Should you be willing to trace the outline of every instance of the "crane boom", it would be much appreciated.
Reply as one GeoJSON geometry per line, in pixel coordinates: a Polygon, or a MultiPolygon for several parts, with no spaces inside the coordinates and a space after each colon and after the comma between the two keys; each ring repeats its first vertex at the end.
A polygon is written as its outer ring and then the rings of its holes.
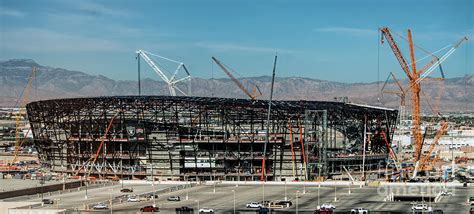
{"type": "Polygon", "coordinates": [[[260,91],[257,86],[257,90],[254,90],[255,92],[258,91],[259,94],[251,93],[245,88],[239,80],[235,78],[229,70],[218,60],[213,56],[212,58],[213,60],[231,79],[247,96],[253,100],[257,100],[255,99],[260,95],[261,95],[260,91]]]}
{"type": "Polygon", "coordinates": [[[410,69],[407,62],[403,56],[391,33],[388,27],[383,27],[379,30],[382,32],[382,44],[383,42],[383,37],[385,37],[386,38],[400,65],[401,65],[402,69],[407,75],[409,79],[413,79],[410,69]]]}
{"type": "Polygon", "coordinates": [[[441,137],[447,129],[448,128],[448,124],[447,122],[443,122],[441,126],[438,130],[433,141],[432,142],[426,154],[420,159],[419,168],[419,169],[424,170],[428,165],[428,164],[431,154],[438,143],[441,137]]]}
{"type": "MultiPolygon", "coordinates": [[[[29,95],[31,91],[34,79],[35,79],[36,71],[37,67],[32,67],[32,71],[27,84],[22,94],[21,100],[18,107],[19,107],[16,118],[16,122],[15,139],[16,143],[15,144],[15,150],[13,158],[11,161],[12,164],[16,162],[18,154],[20,148],[24,142],[24,139],[22,142],[20,135],[21,130],[20,125],[21,117],[23,114],[24,108],[29,99],[29,95]]],[[[27,135],[29,132],[28,130],[27,135]]]]}
{"type": "Polygon", "coordinates": [[[184,63],[180,62],[164,57],[155,54],[142,50],[137,50],[136,53],[143,59],[147,62],[147,63],[158,76],[164,81],[168,84],[169,91],[172,96],[176,96],[176,90],[177,90],[183,94],[186,95],[185,93],[176,86],[177,83],[188,80],[192,77],[191,76],[189,72],[185,66],[184,63]],[[147,54],[155,56],[174,63],[178,64],[178,65],[174,72],[169,79],[164,73],[151,59],[147,54]],[[187,75],[183,78],[176,80],[175,81],[176,76],[182,67],[187,75]]]}

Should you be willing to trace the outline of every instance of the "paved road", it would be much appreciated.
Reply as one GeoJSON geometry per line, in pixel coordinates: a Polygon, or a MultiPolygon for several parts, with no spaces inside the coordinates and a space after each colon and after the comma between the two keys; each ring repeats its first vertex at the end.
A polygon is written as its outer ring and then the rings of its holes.
{"type": "MultiPolygon", "coordinates": [[[[285,186],[265,186],[265,198],[262,196],[264,191],[262,186],[217,186],[215,194],[212,186],[199,186],[188,189],[189,200],[186,200],[186,190],[163,194],[156,201],[157,206],[159,206],[163,213],[174,213],[175,208],[183,206],[188,206],[197,210],[199,199],[199,207],[211,207],[218,213],[232,213],[233,209],[233,189],[235,192],[235,204],[237,213],[256,213],[253,209],[246,209],[244,204],[254,201],[271,200],[285,200],[285,186]],[[178,202],[172,202],[166,201],[166,198],[173,195],[177,195],[181,197],[182,201],[178,202]]],[[[326,203],[330,203],[336,206],[338,212],[349,211],[353,208],[359,207],[363,207],[372,211],[394,211],[411,212],[411,202],[384,202],[383,200],[386,195],[380,189],[373,187],[356,188],[352,187],[350,196],[348,187],[329,187],[321,187],[319,190],[319,198],[320,204],[326,203]],[[336,192],[337,200],[338,201],[334,202],[334,196],[336,192]]],[[[276,210],[277,212],[284,213],[296,213],[296,191],[299,191],[298,196],[298,210],[302,213],[311,213],[316,207],[318,203],[318,187],[287,186],[287,198],[293,202],[294,206],[288,208],[276,210]]],[[[469,208],[465,203],[466,199],[468,195],[474,195],[474,189],[456,189],[455,195],[442,197],[441,202],[432,204],[433,209],[442,209],[450,213],[467,213],[469,208]]],[[[143,201],[141,202],[125,202],[114,206],[114,213],[139,213],[139,208],[148,205],[152,205],[153,201],[143,201]]]]}
{"type": "MultiPolygon", "coordinates": [[[[253,209],[244,208],[246,203],[265,200],[276,201],[285,200],[285,186],[267,185],[249,185],[231,186],[217,185],[215,193],[213,186],[202,185],[184,190],[161,192],[155,204],[160,207],[161,213],[173,213],[176,207],[188,206],[197,210],[199,200],[199,208],[206,207],[211,207],[218,213],[232,213],[234,205],[234,189],[235,193],[235,205],[237,213],[256,213],[253,209]],[[170,196],[179,195],[183,201],[173,202],[165,200],[170,196]],[[187,201],[185,195],[189,196],[187,201]]],[[[374,187],[350,187],[351,195],[348,186],[329,187],[325,186],[319,188],[315,186],[288,186],[286,188],[286,198],[294,203],[292,207],[276,210],[276,213],[296,213],[296,203],[300,213],[312,213],[318,204],[318,194],[319,196],[319,204],[328,203],[335,205],[338,212],[346,212],[357,207],[362,207],[374,211],[395,211],[411,213],[411,202],[385,202],[384,199],[387,195],[387,190],[374,187]],[[336,195],[338,201],[333,201],[336,195]],[[298,199],[295,198],[298,193],[298,199]]],[[[110,196],[115,197],[123,194],[119,192],[121,185],[96,188],[88,191],[88,199],[84,198],[85,192],[83,191],[54,196],[50,198],[55,199],[61,198],[59,208],[76,208],[83,210],[85,204],[108,200],[110,196]]],[[[450,189],[454,192],[454,196],[443,196],[439,202],[431,204],[434,209],[442,209],[447,213],[468,213],[469,207],[466,203],[467,196],[474,196],[474,187],[450,189]]],[[[144,206],[153,204],[153,200],[145,200],[140,202],[115,202],[112,207],[114,213],[139,213],[139,209],[144,206]]],[[[398,194],[419,194],[427,189],[402,187],[389,190],[398,194]]],[[[134,193],[150,192],[152,189],[150,185],[133,185],[134,193]]],[[[156,191],[169,188],[174,185],[160,185],[156,185],[156,191]]],[[[110,209],[106,211],[91,211],[91,213],[110,213],[110,209]]],[[[54,208],[58,205],[55,204],[44,208],[54,208]]],[[[29,201],[40,201],[36,198],[29,201]]]]}
{"type": "MultiPolygon", "coordinates": [[[[125,194],[140,194],[150,192],[152,191],[152,187],[149,185],[142,185],[124,186],[127,188],[133,188],[133,193],[121,193],[122,186],[120,184],[116,184],[116,185],[93,188],[87,190],[87,199],[86,196],[86,192],[85,190],[67,193],[48,196],[48,194],[45,194],[44,198],[53,199],[55,203],[51,205],[45,205],[39,209],[49,209],[53,208],[66,209],[80,209],[78,210],[86,209],[88,204],[93,204],[104,201],[107,201],[111,198],[115,198],[121,196],[125,194]]],[[[159,191],[165,189],[167,189],[175,185],[166,184],[166,185],[161,184],[155,186],[155,191],[159,191]]],[[[27,199],[23,198],[19,200],[23,201],[41,202],[41,198],[37,196],[32,196],[27,199]]],[[[9,200],[14,201],[15,199],[9,200]]]]}

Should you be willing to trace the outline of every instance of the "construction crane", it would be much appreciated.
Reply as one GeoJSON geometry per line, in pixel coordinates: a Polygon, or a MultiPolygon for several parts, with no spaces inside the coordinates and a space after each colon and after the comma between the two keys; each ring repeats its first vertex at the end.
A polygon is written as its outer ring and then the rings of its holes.
{"type": "Polygon", "coordinates": [[[380,30],[382,34],[381,41],[383,44],[385,38],[388,42],[402,69],[408,77],[409,86],[411,90],[412,120],[413,125],[412,132],[414,139],[414,162],[418,164],[420,157],[423,141],[420,127],[421,123],[420,112],[420,103],[421,81],[428,78],[426,77],[458,48],[468,37],[463,37],[459,42],[454,44],[450,50],[440,58],[431,53],[432,59],[421,69],[417,69],[415,57],[414,47],[411,30],[408,30],[408,40],[411,64],[408,64],[395,41],[389,27],[382,27],[380,30]]]}
{"type": "Polygon", "coordinates": [[[251,92],[248,91],[240,81],[233,76],[230,70],[225,67],[222,63],[213,56],[212,58],[217,65],[224,71],[239,88],[252,100],[256,100],[257,98],[263,94],[261,92],[257,85],[254,85],[253,91],[251,92]]]}
{"type": "Polygon", "coordinates": [[[443,121],[435,136],[435,137],[431,143],[431,144],[426,153],[421,158],[417,167],[415,167],[415,170],[413,174],[413,178],[417,176],[417,171],[423,171],[428,170],[433,168],[434,160],[436,158],[432,159],[431,160],[431,155],[435,148],[438,144],[439,140],[446,131],[448,128],[448,123],[444,121],[443,121]]]}
{"type": "Polygon", "coordinates": [[[160,77],[163,81],[167,83],[169,90],[171,96],[176,96],[176,91],[178,91],[184,95],[186,96],[187,94],[176,86],[178,83],[191,80],[191,76],[188,70],[184,64],[184,63],[173,60],[147,51],[141,50],[137,50],[136,52],[138,56],[137,59],[139,60],[140,57],[144,59],[148,64],[160,77]],[[151,55],[162,59],[168,61],[172,62],[177,64],[177,67],[170,77],[166,76],[164,72],[163,71],[164,69],[157,66],[157,64],[147,55],[151,55]],[[185,73],[185,77],[178,79],[176,79],[177,76],[182,67],[185,73]]]}
{"type": "MultiPolygon", "coordinates": [[[[24,89],[20,98],[21,99],[18,106],[18,111],[16,117],[15,141],[15,149],[14,153],[13,158],[10,163],[13,164],[16,162],[19,151],[21,147],[25,141],[26,136],[24,136],[22,140],[20,135],[21,131],[21,118],[25,113],[25,107],[29,100],[30,93],[32,88],[33,82],[35,78],[36,72],[36,67],[33,67],[27,84],[24,89]]],[[[28,131],[25,135],[28,135],[29,131],[28,129],[28,131]]]]}
{"type": "Polygon", "coordinates": [[[399,116],[400,114],[399,119],[400,121],[405,120],[405,115],[406,97],[406,93],[400,82],[396,77],[393,72],[390,72],[390,73],[385,82],[381,90],[382,92],[382,96],[384,93],[389,94],[394,94],[400,97],[399,116]],[[385,88],[387,85],[390,79],[390,78],[395,82],[399,89],[399,91],[386,90],[385,88]]]}

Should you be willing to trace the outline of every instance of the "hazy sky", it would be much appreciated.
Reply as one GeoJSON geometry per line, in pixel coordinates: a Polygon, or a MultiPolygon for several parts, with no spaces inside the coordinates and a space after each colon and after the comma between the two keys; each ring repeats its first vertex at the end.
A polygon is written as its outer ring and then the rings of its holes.
{"type": "MultiPolygon", "coordinates": [[[[0,0],[0,59],[31,58],[41,64],[105,76],[115,79],[136,79],[136,69],[135,50],[142,49],[184,62],[193,76],[208,78],[213,76],[218,78],[226,76],[211,61],[211,56],[215,56],[244,76],[271,75],[274,53],[279,52],[277,76],[298,76],[345,82],[364,82],[384,80],[390,71],[395,71],[400,78],[405,77],[387,43],[379,47],[380,35],[376,30],[382,26],[387,26],[400,35],[406,35],[406,29],[412,29],[416,44],[430,51],[435,51],[457,41],[464,35],[473,36],[474,5],[473,0],[363,1],[326,1],[200,0],[161,0],[126,1],[118,0],[101,1],[83,0],[79,1],[41,0],[0,0]]],[[[447,77],[457,77],[473,73],[473,40],[463,44],[443,65],[447,77]]],[[[142,64],[144,76],[159,79],[146,64],[142,64]]],[[[403,39],[396,37],[408,60],[407,44],[403,39]]],[[[427,54],[418,49],[416,58],[422,58],[427,54]]]]}

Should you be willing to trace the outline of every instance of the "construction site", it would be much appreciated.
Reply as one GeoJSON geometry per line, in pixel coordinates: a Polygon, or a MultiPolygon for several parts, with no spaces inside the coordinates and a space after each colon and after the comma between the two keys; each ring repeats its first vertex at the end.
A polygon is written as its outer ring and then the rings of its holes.
{"type": "MultiPolygon", "coordinates": [[[[124,96],[57,99],[32,102],[26,105],[35,76],[35,67],[22,95],[20,107],[26,106],[29,122],[34,146],[43,165],[49,166],[52,172],[76,177],[108,179],[145,179],[164,180],[291,181],[301,181],[333,179],[370,180],[382,178],[393,181],[405,181],[436,175],[438,181],[447,171],[454,178],[453,168],[438,165],[438,142],[449,131],[448,122],[433,106],[436,100],[429,104],[433,114],[430,125],[421,123],[421,98],[423,94],[421,83],[429,80],[442,82],[445,77],[440,65],[468,38],[463,38],[457,42],[438,51],[446,51],[441,57],[430,52],[424,59],[427,63],[419,70],[414,51],[421,48],[414,45],[410,29],[407,38],[392,33],[388,27],[380,28],[381,44],[388,43],[408,80],[408,86],[403,86],[392,72],[382,88],[380,94],[395,94],[401,98],[399,110],[353,103],[346,98],[330,101],[272,101],[273,81],[269,100],[260,100],[261,91],[258,85],[246,86],[235,77],[235,72],[213,56],[212,61],[247,95],[248,99],[196,97],[182,89],[191,79],[191,75],[184,63],[142,50],[136,51],[138,71],[138,96],[124,96]],[[140,60],[145,61],[150,67],[168,86],[170,96],[141,96],[140,75],[140,60]],[[404,56],[395,40],[397,36],[407,41],[409,48],[410,63],[404,56]],[[157,59],[174,63],[176,67],[167,73],[157,59]],[[399,137],[408,130],[410,141],[408,146],[401,146],[399,137]],[[405,97],[410,97],[411,114],[407,117],[405,97]],[[439,68],[441,76],[433,78],[432,72],[439,68]],[[427,135],[431,137],[429,144],[424,140],[427,135]],[[401,124],[408,120],[410,125],[401,124]]],[[[21,129],[17,128],[14,163],[24,140],[20,138],[21,129]]],[[[275,55],[273,70],[274,79],[277,62],[275,55]]],[[[18,115],[25,115],[24,108],[20,108],[18,115]]],[[[17,125],[21,117],[17,116],[17,125]]]]}
{"type": "MultiPolygon", "coordinates": [[[[327,202],[334,189],[334,202],[348,209],[337,195],[337,186],[348,191],[347,199],[351,206],[365,203],[383,211],[385,203],[391,203],[387,210],[404,210],[411,201],[415,211],[415,201],[439,202],[448,195],[446,183],[452,182],[452,188],[465,198],[469,193],[467,187],[474,177],[472,145],[468,142],[454,145],[453,138],[469,132],[452,117],[443,114],[438,105],[444,89],[441,84],[439,97],[428,97],[423,93],[422,84],[442,83],[445,78],[441,64],[466,41],[467,36],[435,52],[429,52],[414,44],[410,29],[406,37],[392,32],[387,26],[379,29],[381,45],[387,43],[406,77],[399,78],[391,71],[380,91],[380,96],[391,94],[401,99],[398,110],[382,106],[353,103],[348,97],[334,97],[333,101],[297,100],[274,100],[274,85],[278,55],[274,58],[271,87],[265,95],[257,84],[242,81],[235,76],[236,72],[215,57],[210,58],[248,99],[192,96],[190,71],[184,63],[143,50],[136,50],[138,95],[103,96],[49,99],[29,102],[37,70],[34,66],[19,100],[19,105],[9,117],[15,121],[15,127],[8,127],[9,141],[1,143],[8,161],[2,160],[1,179],[5,174],[20,179],[39,179],[42,186],[32,188],[31,192],[40,193],[43,201],[45,175],[54,175],[57,183],[61,177],[64,184],[53,184],[59,195],[66,192],[66,180],[75,180],[69,186],[77,189],[77,193],[68,192],[72,199],[63,207],[68,211],[78,211],[76,199],[83,197],[81,188],[85,187],[84,210],[88,211],[95,203],[106,199],[108,195],[102,195],[100,199],[89,200],[87,189],[90,182],[101,181],[95,187],[97,196],[108,185],[117,190],[117,195],[123,193],[125,180],[139,187],[141,196],[152,201],[155,208],[155,181],[164,183],[159,193],[167,194],[176,191],[187,196],[184,204],[189,205],[187,188],[206,189],[212,184],[215,195],[217,182],[224,182],[221,188],[228,193],[233,185],[234,213],[236,188],[240,185],[262,185],[263,204],[265,204],[265,183],[271,183],[277,191],[284,184],[285,202],[288,202],[287,182],[294,183],[295,200],[298,205],[298,193],[306,194],[306,185],[318,192],[318,208],[320,212],[319,192],[323,183],[327,202]],[[167,86],[170,95],[142,95],[141,77],[142,59],[167,86]],[[435,182],[440,191],[422,190],[408,194],[380,193],[378,188],[382,181],[388,187],[409,182],[424,183],[435,182]],[[409,58],[405,57],[396,38],[408,42],[409,58]],[[356,200],[351,197],[353,184],[360,187],[356,200]],[[415,58],[415,49],[421,49],[427,55],[420,59],[415,58]],[[176,66],[170,69],[163,67],[163,60],[176,66]],[[152,182],[153,192],[148,192],[148,181],[152,182]],[[372,193],[364,192],[363,185],[372,193]],[[365,201],[368,196],[374,201],[365,201]],[[457,149],[463,151],[454,155],[457,149]],[[421,62],[427,62],[420,68],[421,62]],[[406,85],[400,79],[406,79],[406,85]]],[[[124,195],[113,198],[110,192],[110,207],[115,203],[125,211],[139,208],[122,204],[124,195]]],[[[454,206],[451,202],[444,202],[449,210],[466,209],[454,206]]],[[[247,187],[246,197],[253,200],[252,187],[247,187]]],[[[311,197],[307,198],[306,209],[312,211],[311,197]]],[[[217,205],[223,211],[228,212],[229,205],[217,205]]],[[[394,186],[405,192],[409,186],[394,186]]],[[[27,200],[34,202],[37,198],[28,196],[27,200]]],[[[280,196],[273,192],[272,201],[280,196]]],[[[29,195],[18,192],[18,197],[29,195]]],[[[126,200],[139,200],[133,196],[126,200]]]]}

